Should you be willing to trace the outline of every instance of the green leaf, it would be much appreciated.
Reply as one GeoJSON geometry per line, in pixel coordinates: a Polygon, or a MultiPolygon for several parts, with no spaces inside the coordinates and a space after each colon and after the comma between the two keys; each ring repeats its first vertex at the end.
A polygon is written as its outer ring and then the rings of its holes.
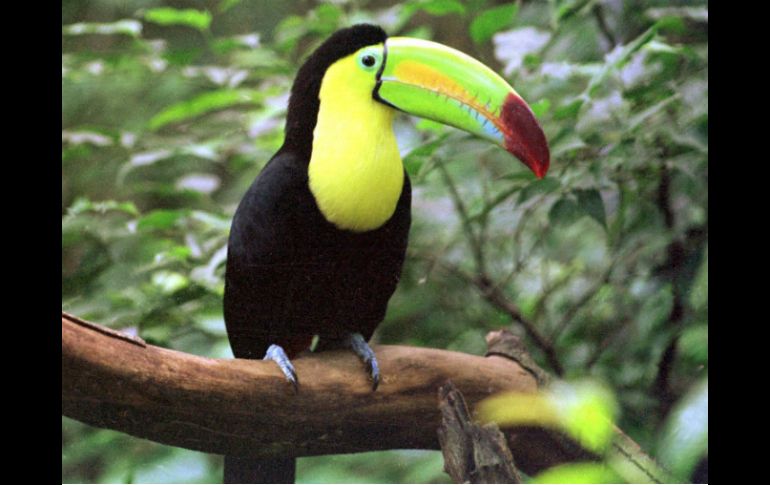
{"type": "Polygon", "coordinates": [[[655,23],[656,29],[657,27],[662,34],[674,34],[683,35],[687,30],[686,24],[682,18],[669,16],[658,19],[655,23]]]}
{"type": "Polygon", "coordinates": [[[482,43],[491,39],[495,33],[511,25],[518,11],[518,5],[514,3],[502,5],[485,10],[474,19],[470,26],[470,37],[477,43],[482,43]]]}
{"type": "Polygon", "coordinates": [[[181,25],[193,28],[202,32],[208,30],[212,19],[211,12],[192,9],[178,9],[170,7],[160,7],[147,10],[144,14],[144,20],[164,26],[175,25],[181,25]]]}
{"type": "Polygon", "coordinates": [[[162,209],[149,212],[149,213],[139,219],[137,226],[139,229],[158,230],[168,229],[174,226],[178,220],[187,214],[187,211],[179,210],[168,210],[162,209]]]}
{"type": "Polygon", "coordinates": [[[559,120],[570,119],[576,118],[581,108],[584,103],[584,99],[580,98],[574,98],[566,101],[558,107],[555,111],[554,116],[555,120],[559,120]]]}
{"type": "Polygon", "coordinates": [[[549,220],[550,224],[555,226],[572,224],[580,218],[584,214],[576,203],[569,198],[564,197],[553,204],[549,212],[549,220]]]}
{"type": "Polygon", "coordinates": [[[406,156],[403,161],[404,167],[410,177],[415,178],[417,176],[424,165],[426,160],[424,157],[416,156],[406,156]]]}
{"type": "Polygon", "coordinates": [[[700,364],[708,364],[708,324],[702,324],[687,328],[682,333],[679,339],[678,348],[682,356],[700,364]]]}
{"type": "Polygon", "coordinates": [[[534,53],[526,53],[523,58],[522,63],[525,68],[529,70],[536,70],[541,66],[542,60],[540,56],[534,53]]]}
{"type": "Polygon", "coordinates": [[[540,100],[529,105],[536,117],[540,118],[549,112],[551,106],[551,102],[548,98],[544,98],[540,100]]]}
{"type": "Polygon", "coordinates": [[[694,387],[677,405],[665,424],[658,448],[658,457],[663,465],[683,482],[688,480],[698,462],[708,452],[708,379],[706,378],[694,387]]]}
{"type": "Polygon", "coordinates": [[[607,229],[606,215],[604,203],[599,191],[595,189],[582,189],[573,191],[577,198],[577,204],[584,213],[598,222],[603,228],[607,229]]]}
{"type": "Polygon", "coordinates": [[[174,104],[160,112],[151,119],[148,126],[152,130],[156,130],[169,124],[179,122],[205,114],[212,111],[217,110],[244,103],[253,103],[262,97],[256,92],[251,90],[235,89],[224,89],[207,92],[199,95],[189,100],[174,104]]]}
{"type": "Polygon", "coordinates": [[[442,133],[436,138],[428,142],[416,147],[404,157],[404,164],[407,171],[410,176],[415,177],[422,175],[421,171],[426,165],[430,158],[437,149],[440,148],[448,136],[448,133],[442,133]]]}
{"type": "Polygon", "coordinates": [[[555,466],[548,469],[535,476],[532,483],[575,484],[591,484],[614,483],[622,483],[622,479],[609,467],[606,464],[593,462],[585,462],[581,463],[571,463],[555,466]]]}
{"type": "Polygon", "coordinates": [[[139,37],[142,31],[142,26],[140,22],[135,20],[125,19],[110,23],[79,23],[67,25],[62,27],[62,33],[66,35],[101,34],[109,35],[118,34],[127,35],[133,37],[139,37]]]}
{"type": "Polygon", "coordinates": [[[170,64],[176,66],[186,66],[194,63],[204,52],[201,48],[190,47],[188,48],[173,48],[166,51],[163,57],[170,64]]]}
{"type": "Polygon", "coordinates": [[[455,0],[424,0],[414,4],[416,9],[424,11],[435,16],[441,16],[454,13],[464,15],[466,10],[462,2],[455,0]]]}

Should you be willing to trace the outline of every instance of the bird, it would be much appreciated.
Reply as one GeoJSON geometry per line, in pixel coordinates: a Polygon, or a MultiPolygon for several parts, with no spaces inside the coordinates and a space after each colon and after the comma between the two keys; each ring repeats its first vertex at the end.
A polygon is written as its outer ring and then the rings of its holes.
{"type": "MultiPolygon", "coordinates": [[[[362,360],[375,391],[381,380],[379,365],[368,341],[386,313],[388,302],[397,287],[406,252],[411,221],[411,183],[402,161],[393,127],[394,116],[401,112],[453,126],[504,147],[540,178],[544,177],[551,161],[546,137],[530,107],[504,79],[481,62],[457,50],[435,42],[410,37],[389,37],[381,27],[367,23],[337,30],[310,55],[297,72],[289,97],[283,143],[246,191],[235,212],[229,235],[225,275],[224,318],[230,344],[235,358],[272,360],[296,392],[301,382],[290,359],[310,347],[315,337],[321,347],[350,349],[362,360]]],[[[225,483],[293,483],[295,476],[295,458],[260,460],[246,457],[225,456],[225,483]]]]}

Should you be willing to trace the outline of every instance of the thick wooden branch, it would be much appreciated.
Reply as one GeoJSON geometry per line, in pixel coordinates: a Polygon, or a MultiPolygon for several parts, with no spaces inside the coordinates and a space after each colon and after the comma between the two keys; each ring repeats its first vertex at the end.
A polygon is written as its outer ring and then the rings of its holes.
{"type": "MultiPolygon", "coordinates": [[[[260,457],[301,456],[403,448],[440,449],[436,432],[442,422],[436,399],[438,388],[450,378],[467,400],[471,409],[483,398],[504,390],[535,392],[537,385],[534,376],[515,362],[500,355],[482,357],[434,349],[399,346],[375,346],[383,377],[378,390],[373,392],[362,363],[350,352],[336,351],[303,355],[293,360],[301,382],[297,394],[272,362],[231,359],[208,359],[158,347],[64,314],[62,320],[62,414],[95,426],[109,428],[162,443],[212,453],[260,457]]],[[[528,474],[577,457],[554,445],[547,434],[531,434],[523,441],[515,439],[515,432],[505,431],[518,466],[528,474]]]]}

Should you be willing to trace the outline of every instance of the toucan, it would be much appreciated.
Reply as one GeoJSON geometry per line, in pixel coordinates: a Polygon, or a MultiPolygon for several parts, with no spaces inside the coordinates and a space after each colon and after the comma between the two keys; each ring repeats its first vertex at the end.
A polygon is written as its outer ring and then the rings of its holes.
{"type": "MultiPolygon", "coordinates": [[[[249,187],[235,212],[229,237],[225,277],[224,316],[230,344],[235,358],[273,360],[296,391],[300,382],[290,359],[308,348],[316,336],[320,347],[350,348],[364,363],[375,391],[381,379],[376,357],[367,342],[386,313],[387,304],[398,283],[406,251],[411,218],[411,188],[392,126],[395,114],[402,112],[450,125],[502,146],[541,178],[548,171],[550,156],[545,136],[529,106],[503,78],[474,58],[439,43],[408,37],[390,37],[378,26],[362,24],[336,31],[312,53],[298,71],[289,98],[284,143],[249,187]]],[[[225,483],[293,482],[294,459],[262,461],[228,456],[225,460],[225,483]]]]}

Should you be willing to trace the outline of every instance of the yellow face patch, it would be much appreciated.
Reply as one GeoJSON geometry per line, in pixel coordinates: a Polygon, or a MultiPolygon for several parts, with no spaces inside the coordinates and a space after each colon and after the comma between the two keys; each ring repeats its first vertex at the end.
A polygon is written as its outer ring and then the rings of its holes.
{"type": "MultiPolygon", "coordinates": [[[[372,99],[378,64],[368,65],[372,60],[366,55],[382,53],[380,45],[362,49],[330,66],[324,76],[319,94],[320,104],[313,140],[313,148],[308,170],[310,189],[324,217],[339,228],[359,232],[377,229],[392,217],[403,187],[404,170],[392,126],[394,110],[372,99]]],[[[373,55],[375,62],[381,62],[381,58],[373,55]]]]}

